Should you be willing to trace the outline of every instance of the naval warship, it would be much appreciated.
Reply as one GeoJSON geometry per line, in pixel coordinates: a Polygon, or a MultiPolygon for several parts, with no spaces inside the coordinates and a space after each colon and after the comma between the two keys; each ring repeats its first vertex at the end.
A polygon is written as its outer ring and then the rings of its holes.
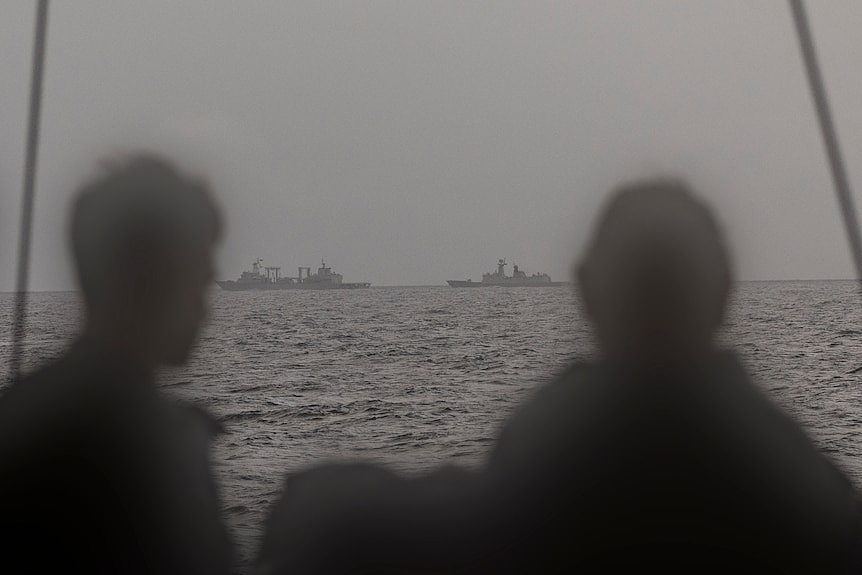
{"type": "Polygon", "coordinates": [[[529,287],[547,287],[567,285],[567,282],[556,282],[552,281],[549,275],[543,273],[527,276],[525,272],[519,269],[518,265],[513,265],[513,275],[508,277],[505,273],[505,268],[507,264],[505,259],[499,259],[497,266],[497,271],[483,274],[482,282],[474,282],[470,279],[464,280],[447,280],[449,287],[488,287],[493,286],[518,287],[522,286],[529,287]]]}
{"type": "Polygon", "coordinates": [[[366,282],[356,282],[352,283],[344,282],[341,274],[335,273],[322,260],[316,274],[311,274],[311,267],[298,267],[298,277],[281,276],[280,267],[274,266],[263,266],[263,259],[259,258],[253,262],[251,271],[243,271],[238,280],[220,281],[215,282],[223,289],[231,291],[274,290],[304,289],[309,290],[344,289],[360,289],[369,288],[371,284],[366,282]]]}

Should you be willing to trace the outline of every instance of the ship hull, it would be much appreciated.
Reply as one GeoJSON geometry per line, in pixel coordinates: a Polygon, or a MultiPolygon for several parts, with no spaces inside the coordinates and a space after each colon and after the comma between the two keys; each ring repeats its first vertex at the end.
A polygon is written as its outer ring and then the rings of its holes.
{"type": "Polygon", "coordinates": [[[447,284],[451,287],[456,288],[494,287],[556,287],[569,285],[569,282],[520,282],[516,281],[508,282],[475,282],[468,280],[447,280],[447,284]]]}
{"type": "Polygon", "coordinates": [[[272,283],[250,284],[244,284],[234,281],[218,281],[216,282],[224,291],[279,291],[302,290],[345,290],[366,289],[370,288],[370,283],[361,282],[357,283],[326,284],[316,285],[312,283],[307,283],[278,284],[272,283]]]}

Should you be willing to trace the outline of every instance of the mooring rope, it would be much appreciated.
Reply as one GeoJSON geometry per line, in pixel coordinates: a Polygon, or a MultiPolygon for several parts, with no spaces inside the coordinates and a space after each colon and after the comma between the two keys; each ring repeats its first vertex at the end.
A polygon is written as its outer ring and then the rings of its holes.
{"type": "Polygon", "coordinates": [[[12,347],[10,362],[10,379],[14,379],[20,374],[26,323],[27,298],[35,188],[44,68],[44,59],[47,28],[48,0],[39,0],[37,4],[29,105],[29,114],[23,183],[21,216],[15,302],[13,314],[12,347]]]}
{"type": "Polygon", "coordinates": [[[844,223],[858,280],[862,280],[862,240],[849,181],[840,148],[812,36],[803,0],[788,0],[793,15],[812,96],[818,117],[825,149],[828,157],[833,181],[844,223]]]}

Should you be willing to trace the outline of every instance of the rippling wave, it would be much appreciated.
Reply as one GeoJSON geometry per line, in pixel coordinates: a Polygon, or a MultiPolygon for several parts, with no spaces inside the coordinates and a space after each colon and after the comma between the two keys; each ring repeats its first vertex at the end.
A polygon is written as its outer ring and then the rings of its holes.
{"type": "MultiPolygon", "coordinates": [[[[531,390],[578,356],[589,356],[593,347],[583,316],[569,288],[518,288],[460,289],[431,287],[333,291],[257,292],[214,292],[211,318],[191,365],[162,375],[165,392],[204,405],[222,419],[229,431],[216,446],[215,460],[227,512],[235,534],[249,555],[259,535],[259,524],[278,493],[285,473],[332,457],[371,458],[413,473],[447,461],[475,466],[487,454],[503,420],[531,390]]],[[[754,282],[738,284],[723,338],[739,350],[758,383],[809,429],[819,445],[858,481],[862,479],[859,442],[862,437],[862,329],[858,291],[855,282],[754,282]]],[[[28,366],[59,354],[74,331],[79,311],[74,293],[41,293],[32,295],[28,332],[28,366]]],[[[3,324],[8,326],[13,296],[1,294],[3,324]]],[[[7,328],[0,343],[0,358],[9,352],[7,328]]]]}

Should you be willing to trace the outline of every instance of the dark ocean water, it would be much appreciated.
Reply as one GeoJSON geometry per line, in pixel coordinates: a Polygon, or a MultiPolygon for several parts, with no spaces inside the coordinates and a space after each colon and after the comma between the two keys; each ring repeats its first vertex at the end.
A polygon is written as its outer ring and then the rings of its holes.
{"type": "MultiPolygon", "coordinates": [[[[213,292],[211,318],[194,359],[187,367],[162,374],[165,392],[203,405],[223,420],[229,432],[216,444],[215,462],[228,518],[246,557],[252,555],[265,511],[278,495],[285,473],[331,458],[370,458],[412,473],[449,461],[475,466],[486,456],[503,421],[527,394],[576,357],[588,357],[594,346],[570,288],[451,289],[444,286],[322,292],[213,292]]],[[[858,482],[862,482],[862,373],[852,373],[862,365],[862,329],[858,288],[854,282],[755,282],[738,284],[723,338],[738,350],[757,381],[777,402],[804,424],[819,445],[858,482]]],[[[79,310],[73,293],[32,293],[28,331],[28,366],[58,355],[74,333],[79,310]]],[[[0,294],[0,319],[8,326],[13,296],[0,294]]],[[[0,339],[0,360],[9,352],[9,327],[0,339]]]]}

